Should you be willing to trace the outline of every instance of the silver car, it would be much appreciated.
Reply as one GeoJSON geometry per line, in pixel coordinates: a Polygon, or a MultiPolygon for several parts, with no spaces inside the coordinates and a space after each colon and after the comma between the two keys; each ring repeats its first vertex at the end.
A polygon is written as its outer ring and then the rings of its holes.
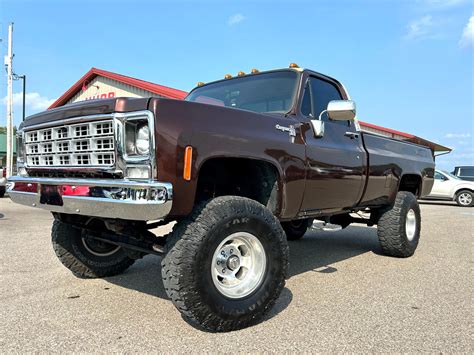
{"type": "Polygon", "coordinates": [[[459,206],[466,207],[473,206],[474,182],[463,180],[445,171],[436,170],[434,177],[435,179],[433,187],[430,194],[426,198],[432,199],[456,201],[459,206]]]}

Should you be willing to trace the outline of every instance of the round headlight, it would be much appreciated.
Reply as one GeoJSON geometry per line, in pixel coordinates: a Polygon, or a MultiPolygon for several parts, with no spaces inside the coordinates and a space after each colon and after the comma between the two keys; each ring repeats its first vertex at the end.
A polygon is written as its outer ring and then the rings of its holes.
{"type": "Polygon", "coordinates": [[[135,146],[136,144],[136,150],[139,155],[145,155],[149,153],[150,149],[150,133],[149,128],[147,125],[143,125],[145,126],[141,126],[137,131],[136,138],[135,146]]]}

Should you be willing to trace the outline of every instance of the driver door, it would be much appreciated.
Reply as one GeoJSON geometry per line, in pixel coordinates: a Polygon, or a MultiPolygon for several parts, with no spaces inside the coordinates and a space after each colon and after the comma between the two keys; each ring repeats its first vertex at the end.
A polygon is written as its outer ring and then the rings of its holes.
{"type": "MultiPolygon", "coordinates": [[[[307,175],[305,192],[301,210],[311,214],[320,210],[340,210],[349,208],[357,204],[361,197],[365,180],[366,164],[366,153],[362,145],[361,137],[355,129],[354,124],[349,121],[332,121],[323,113],[322,118],[325,125],[325,131],[323,137],[315,138],[312,128],[305,131],[307,175]]],[[[310,76],[307,81],[302,103],[301,112],[305,120],[317,119],[324,109],[325,111],[330,100],[342,100],[343,98],[336,84],[317,77],[310,76]]]]}

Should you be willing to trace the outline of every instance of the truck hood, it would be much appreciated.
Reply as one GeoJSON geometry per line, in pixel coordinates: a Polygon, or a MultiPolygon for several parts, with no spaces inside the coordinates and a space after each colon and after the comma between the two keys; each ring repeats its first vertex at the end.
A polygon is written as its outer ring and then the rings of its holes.
{"type": "Polygon", "coordinates": [[[24,129],[34,125],[62,120],[69,118],[92,115],[106,114],[116,112],[127,112],[143,110],[147,109],[150,98],[116,98],[112,99],[107,99],[84,101],[63,106],[58,108],[52,109],[30,116],[20,125],[19,129],[24,129]]]}
{"type": "MultiPolygon", "coordinates": [[[[153,111],[157,106],[162,105],[169,107],[166,103],[170,102],[172,109],[179,113],[182,109],[188,113],[198,113],[199,117],[204,113],[211,116],[219,116],[221,120],[223,115],[238,116],[253,117],[262,115],[254,112],[238,110],[233,108],[216,106],[212,105],[165,98],[131,98],[121,97],[119,98],[107,99],[83,101],[47,110],[37,114],[27,117],[25,121],[20,125],[19,130],[40,124],[51,122],[59,121],[70,118],[93,115],[107,114],[115,112],[129,112],[149,109],[153,111]]],[[[283,118],[284,114],[271,113],[264,115],[283,118]]]]}

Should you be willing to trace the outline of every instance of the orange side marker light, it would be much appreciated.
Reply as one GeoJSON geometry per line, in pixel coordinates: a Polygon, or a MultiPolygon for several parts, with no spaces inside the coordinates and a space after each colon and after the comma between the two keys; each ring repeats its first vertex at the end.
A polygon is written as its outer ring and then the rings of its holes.
{"type": "Polygon", "coordinates": [[[190,146],[185,147],[184,164],[183,176],[184,180],[190,181],[191,179],[191,170],[192,160],[193,148],[190,146]]]}

